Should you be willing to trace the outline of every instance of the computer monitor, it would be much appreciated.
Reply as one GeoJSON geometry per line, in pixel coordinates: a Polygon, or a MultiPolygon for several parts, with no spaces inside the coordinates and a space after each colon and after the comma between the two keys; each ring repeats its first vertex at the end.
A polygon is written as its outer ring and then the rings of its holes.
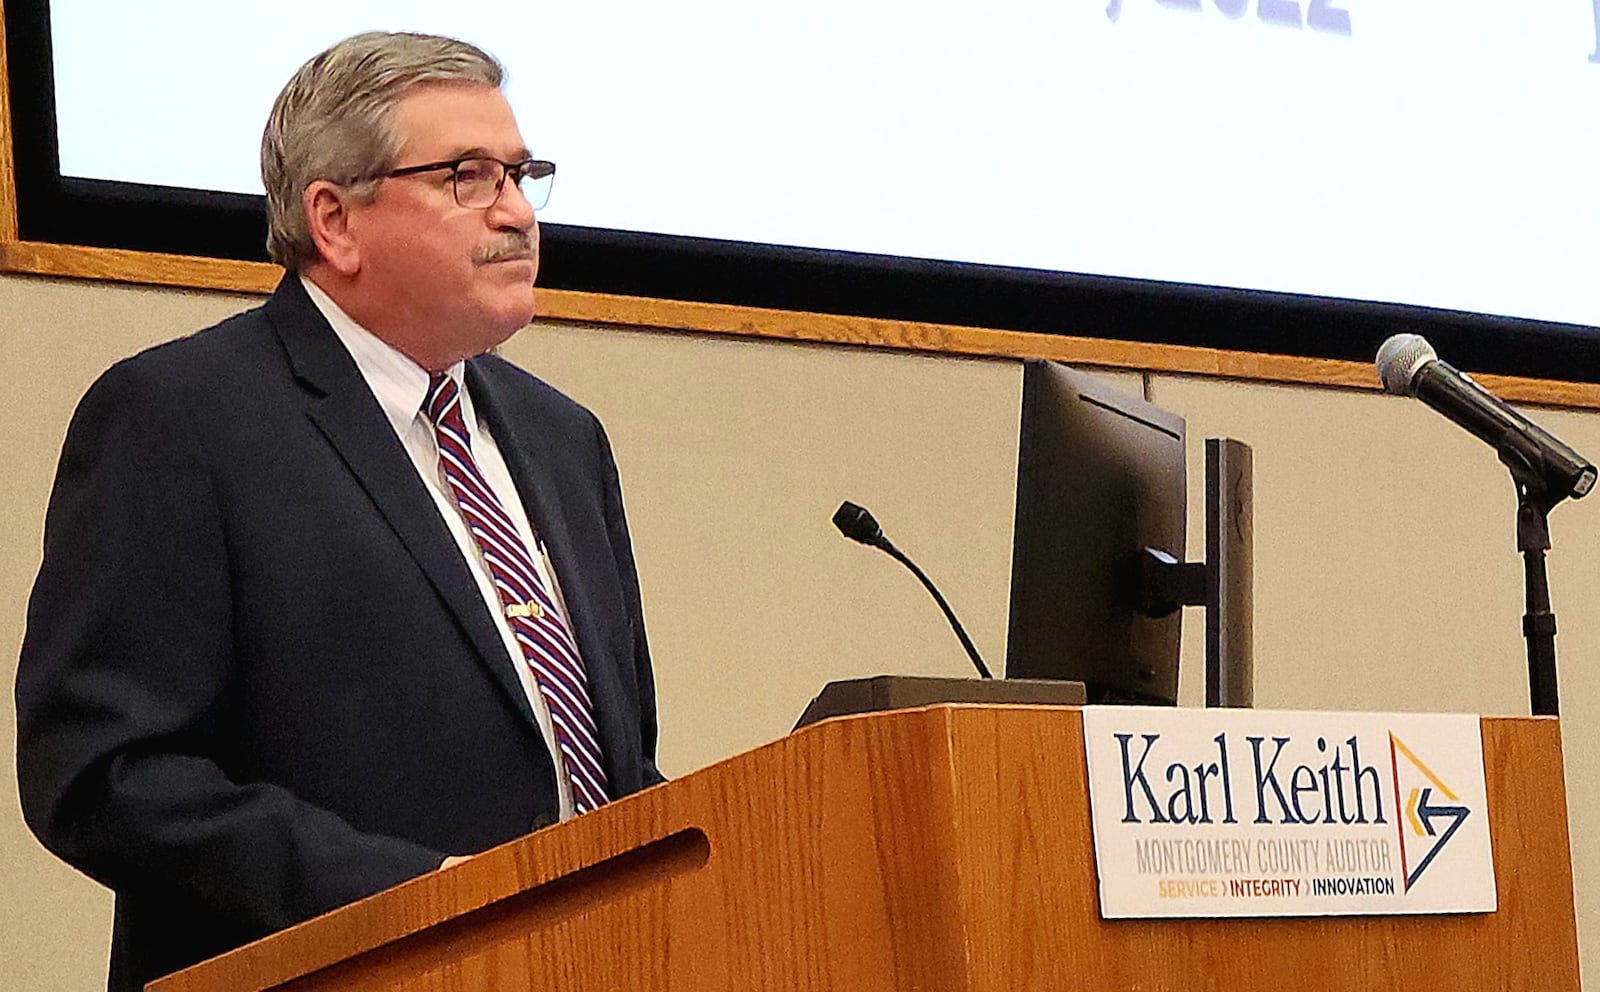
{"type": "Polygon", "coordinates": [[[1184,419],[1094,377],[1053,362],[1031,361],[1024,368],[1006,677],[1051,678],[1084,682],[1091,702],[1175,703],[1177,698],[1182,604],[1208,606],[1207,658],[1214,705],[1250,705],[1250,451],[1236,441],[1208,441],[1208,562],[1191,564],[1184,559],[1187,504],[1184,419]]]}

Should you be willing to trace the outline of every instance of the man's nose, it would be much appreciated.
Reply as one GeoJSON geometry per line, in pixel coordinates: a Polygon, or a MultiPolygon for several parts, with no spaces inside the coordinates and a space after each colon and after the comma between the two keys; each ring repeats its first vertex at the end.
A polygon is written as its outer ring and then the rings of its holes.
{"type": "Polygon", "coordinates": [[[536,220],[534,208],[522,191],[520,186],[508,177],[503,185],[499,199],[490,209],[490,220],[493,227],[500,228],[514,228],[525,231],[533,228],[536,220]]]}

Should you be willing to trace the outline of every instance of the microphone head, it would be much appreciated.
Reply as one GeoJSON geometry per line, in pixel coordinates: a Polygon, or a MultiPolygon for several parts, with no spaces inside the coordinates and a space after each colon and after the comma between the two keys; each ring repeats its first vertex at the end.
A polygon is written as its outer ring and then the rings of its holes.
{"type": "Polygon", "coordinates": [[[883,537],[881,528],[869,511],[864,508],[846,500],[840,506],[833,516],[832,521],[844,536],[863,544],[876,547],[882,545],[883,537]]]}
{"type": "Polygon", "coordinates": [[[1438,359],[1436,352],[1422,336],[1409,333],[1393,335],[1382,344],[1376,358],[1376,367],[1385,391],[1392,394],[1409,396],[1414,395],[1413,384],[1417,373],[1427,364],[1438,359]]]}

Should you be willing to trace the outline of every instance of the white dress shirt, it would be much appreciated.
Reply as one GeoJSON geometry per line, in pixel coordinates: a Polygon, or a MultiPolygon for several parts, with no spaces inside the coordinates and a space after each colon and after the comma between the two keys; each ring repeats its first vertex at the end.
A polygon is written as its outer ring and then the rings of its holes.
{"type": "MultiPolygon", "coordinates": [[[[355,362],[405,448],[470,569],[530,703],[555,766],[561,820],[574,816],[571,782],[554,733],[549,708],[505,616],[500,595],[442,475],[434,429],[422,407],[430,375],[408,357],[356,323],[324,291],[302,275],[301,282],[355,362]]],[[[447,371],[460,390],[463,419],[469,433],[472,452],[483,476],[514,523],[526,546],[536,552],[530,556],[568,629],[573,630],[558,582],[542,541],[538,543],[511,476],[492,436],[478,417],[464,381],[464,364],[458,362],[447,371]]]]}

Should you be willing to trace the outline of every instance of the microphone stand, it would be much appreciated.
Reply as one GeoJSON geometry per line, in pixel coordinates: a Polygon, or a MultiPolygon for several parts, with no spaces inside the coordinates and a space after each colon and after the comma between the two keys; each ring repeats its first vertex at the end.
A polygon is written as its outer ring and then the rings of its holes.
{"type": "Polygon", "coordinates": [[[1531,713],[1537,716],[1560,716],[1555,646],[1556,619],[1551,607],[1544,553],[1551,547],[1548,522],[1548,512],[1568,495],[1567,489],[1551,486],[1548,475],[1513,444],[1508,437],[1497,446],[1500,459],[1510,472],[1518,494],[1517,545],[1524,558],[1525,594],[1524,636],[1526,641],[1531,713]]]}
{"type": "Polygon", "coordinates": [[[1556,618],[1552,611],[1545,562],[1545,552],[1551,547],[1547,516],[1549,511],[1562,497],[1551,498],[1543,485],[1529,482],[1513,467],[1518,494],[1517,535],[1518,548],[1524,558],[1525,588],[1525,614],[1523,620],[1523,632],[1526,639],[1531,711],[1533,715],[1559,716],[1559,707],[1555,646],[1556,618]]]}

